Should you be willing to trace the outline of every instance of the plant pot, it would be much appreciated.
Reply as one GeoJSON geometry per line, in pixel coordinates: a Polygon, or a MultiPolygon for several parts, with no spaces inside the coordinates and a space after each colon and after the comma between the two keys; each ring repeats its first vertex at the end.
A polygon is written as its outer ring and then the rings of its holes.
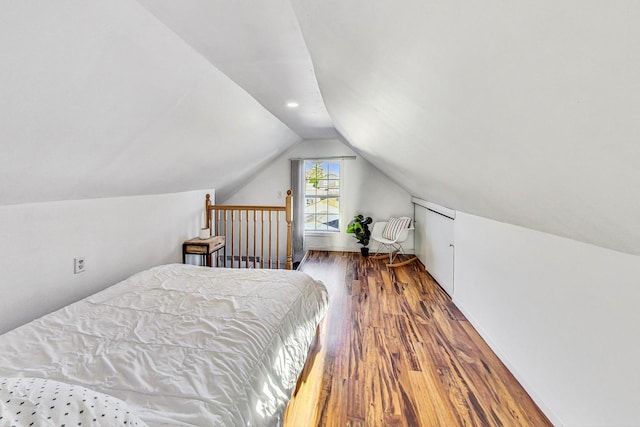
{"type": "Polygon", "coordinates": [[[361,247],[360,249],[362,257],[368,257],[369,255],[369,248],[367,247],[361,247]]]}

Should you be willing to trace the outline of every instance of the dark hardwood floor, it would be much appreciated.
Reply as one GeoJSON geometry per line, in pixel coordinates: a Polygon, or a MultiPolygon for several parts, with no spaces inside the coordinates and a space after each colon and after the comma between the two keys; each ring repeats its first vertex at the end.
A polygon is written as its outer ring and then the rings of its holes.
{"type": "Polygon", "coordinates": [[[284,425],[288,427],[311,426],[547,426],[551,424],[520,385],[419,262],[396,268],[387,269],[383,260],[361,258],[359,253],[311,251],[300,269],[324,282],[330,293],[330,309],[321,326],[320,338],[314,360],[304,382],[288,408],[284,425]]]}

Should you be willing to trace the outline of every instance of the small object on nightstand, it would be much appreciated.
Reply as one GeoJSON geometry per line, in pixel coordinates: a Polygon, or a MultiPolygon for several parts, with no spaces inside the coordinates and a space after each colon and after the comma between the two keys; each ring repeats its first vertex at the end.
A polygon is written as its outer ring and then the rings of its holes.
{"type": "MultiPolygon", "coordinates": [[[[213,266],[212,261],[212,254],[222,249],[223,251],[223,260],[226,256],[225,241],[225,236],[213,236],[205,239],[195,238],[188,240],[183,243],[183,263],[186,263],[186,255],[200,255],[203,260],[203,265],[211,267],[213,266]]],[[[216,267],[218,264],[216,258],[216,267]]]]}
{"type": "Polygon", "coordinates": [[[199,236],[197,236],[201,239],[207,239],[211,237],[210,231],[209,228],[201,228],[199,232],[199,236]]]}

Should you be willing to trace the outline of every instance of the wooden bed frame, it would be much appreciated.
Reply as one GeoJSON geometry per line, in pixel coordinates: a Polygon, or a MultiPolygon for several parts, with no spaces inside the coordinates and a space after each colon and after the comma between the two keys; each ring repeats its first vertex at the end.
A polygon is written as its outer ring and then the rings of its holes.
{"type": "Polygon", "coordinates": [[[206,194],[205,204],[206,224],[213,233],[226,236],[226,256],[222,265],[234,268],[268,268],[277,269],[281,268],[280,255],[282,233],[286,234],[286,254],[285,269],[293,270],[292,243],[292,191],[288,189],[284,206],[213,205],[209,194],[206,194]]]}

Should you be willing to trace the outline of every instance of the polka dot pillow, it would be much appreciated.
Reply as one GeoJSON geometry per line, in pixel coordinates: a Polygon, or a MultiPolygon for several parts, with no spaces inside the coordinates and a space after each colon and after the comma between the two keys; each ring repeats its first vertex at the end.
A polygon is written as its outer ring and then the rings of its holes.
{"type": "Polygon", "coordinates": [[[0,426],[57,426],[61,427],[80,426],[136,426],[141,427],[146,425],[128,410],[126,403],[114,397],[93,391],[77,385],[68,384],[46,379],[36,378],[0,378],[0,426]]]}

